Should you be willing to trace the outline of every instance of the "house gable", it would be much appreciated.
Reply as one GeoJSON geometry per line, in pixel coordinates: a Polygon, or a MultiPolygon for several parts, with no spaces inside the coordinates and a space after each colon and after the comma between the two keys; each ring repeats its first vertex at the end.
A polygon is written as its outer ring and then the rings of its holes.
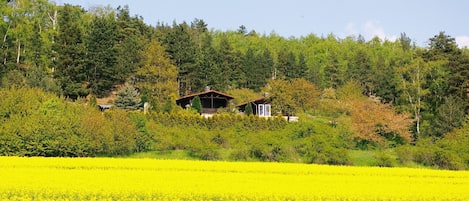
{"type": "Polygon", "coordinates": [[[271,110],[271,100],[265,97],[262,97],[245,103],[240,104],[236,106],[240,111],[244,113],[245,110],[247,105],[250,104],[253,109],[253,114],[256,115],[265,117],[269,117],[272,115],[271,110]]]}
{"type": "Polygon", "coordinates": [[[210,114],[216,113],[218,108],[223,108],[227,107],[230,100],[234,99],[234,97],[230,95],[218,91],[212,90],[205,90],[207,91],[192,94],[184,96],[176,100],[176,104],[183,108],[186,108],[192,104],[192,100],[197,96],[200,98],[203,110],[203,113],[210,114]]]}

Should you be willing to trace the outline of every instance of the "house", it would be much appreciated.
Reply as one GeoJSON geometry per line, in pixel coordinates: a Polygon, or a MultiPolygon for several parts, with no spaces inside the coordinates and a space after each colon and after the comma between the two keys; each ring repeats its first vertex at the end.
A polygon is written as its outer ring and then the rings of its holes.
{"type": "Polygon", "coordinates": [[[191,106],[192,104],[192,100],[197,96],[200,98],[203,110],[202,114],[206,115],[210,115],[216,113],[219,108],[224,108],[228,107],[228,104],[230,100],[234,99],[234,97],[230,95],[214,90],[211,90],[208,86],[205,90],[205,91],[184,96],[176,100],[176,104],[185,109],[191,106]]]}
{"type": "Polygon", "coordinates": [[[251,104],[251,108],[253,109],[253,114],[262,117],[270,117],[272,114],[271,102],[268,98],[264,97],[263,97],[244,103],[240,104],[236,106],[240,111],[244,113],[246,108],[248,104],[251,104]]]}
{"type": "MultiPolygon", "coordinates": [[[[253,109],[253,114],[258,116],[261,117],[271,117],[272,115],[272,110],[271,101],[269,97],[265,96],[248,102],[237,105],[236,107],[239,108],[240,112],[244,113],[248,104],[251,104],[251,108],[253,109]]],[[[296,116],[293,116],[279,112],[278,113],[278,114],[282,114],[283,118],[284,118],[289,122],[296,122],[300,119],[296,116]]],[[[274,115],[277,115],[277,113],[274,113],[274,115]]]]}
{"type": "Polygon", "coordinates": [[[112,105],[102,104],[98,104],[98,107],[101,112],[105,111],[106,110],[111,109],[112,105]]]}

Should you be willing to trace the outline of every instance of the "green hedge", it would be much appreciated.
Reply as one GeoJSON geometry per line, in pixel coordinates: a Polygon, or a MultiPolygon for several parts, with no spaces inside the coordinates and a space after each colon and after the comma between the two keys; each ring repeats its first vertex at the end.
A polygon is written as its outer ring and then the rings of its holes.
{"type": "Polygon", "coordinates": [[[137,125],[133,123],[127,112],[118,110],[113,110],[102,113],[95,108],[89,107],[79,101],[75,102],[70,102],[51,94],[43,92],[37,89],[28,89],[22,88],[10,90],[0,89],[0,155],[31,156],[68,156],[72,157],[83,156],[112,155],[121,155],[144,150],[149,147],[145,144],[146,140],[142,140],[144,132],[138,130],[137,125]]]}
{"type": "Polygon", "coordinates": [[[173,127],[192,127],[208,129],[212,130],[216,129],[237,127],[244,130],[256,131],[263,130],[276,130],[285,128],[287,124],[286,120],[281,117],[264,118],[260,118],[256,116],[250,116],[230,114],[218,114],[211,117],[204,117],[200,115],[184,111],[180,112],[174,113],[151,113],[151,119],[155,122],[166,126],[173,127]]]}

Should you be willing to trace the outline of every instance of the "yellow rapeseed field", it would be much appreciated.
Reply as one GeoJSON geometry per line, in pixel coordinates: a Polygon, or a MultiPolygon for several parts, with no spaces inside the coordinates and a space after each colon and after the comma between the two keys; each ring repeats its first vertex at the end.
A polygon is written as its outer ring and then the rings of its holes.
{"type": "Polygon", "coordinates": [[[0,157],[0,200],[141,200],[452,200],[469,200],[469,171],[451,171],[420,169],[398,168],[355,167],[298,164],[243,162],[220,162],[142,159],[98,158],[42,158],[0,157]]]}

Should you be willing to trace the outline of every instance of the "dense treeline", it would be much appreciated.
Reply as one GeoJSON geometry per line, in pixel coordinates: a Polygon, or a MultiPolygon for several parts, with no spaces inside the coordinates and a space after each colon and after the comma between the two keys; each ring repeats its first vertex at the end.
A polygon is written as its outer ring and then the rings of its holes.
{"type": "MultiPolygon", "coordinates": [[[[28,88],[41,89],[77,103],[107,96],[119,86],[135,87],[139,92],[127,91],[135,94],[133,108],[141,107],[139,101],[150,103],[153,115],[160,114],[171,120],[179,110],[173,103],[177,97],[202,90],[206,85],[220,91],[227,91],[241,98],[233,102],[245,102],[268,92],[277,111],[292,114],[304,114],[327,121],[330,125],[343,128],[342,132],[351,134],[354,148],[391,147],[409,143],[420,151],[432,145],[433,156],[420,157],[417,150],[413,161],[440,166],[439,162],[427,162],[444,156],[467,166],[467,157],[455,153],[462,153],[449,148],[453,139],[467,138],[467,125],[465,121],[469,107],[469,51],[457,47],[454,38],[441,32],[429,39],[427,47],[417,47],[404,32],[396,41],[381,40],[378,36],[368,41],[362,37],[351,36],[341,39],[331,35],[320,37],[312,34],[298,38],[284,38],[273,33],[268,35],[260,34],[241,25],[238,30],[222,32],[208,29],[208,25],[201,19],[181,23],[146,25],[140,16],[131,16],[128,7],[108,8],[93,8],[87,11],[79,6],[67,5],[59,6],[46,0],[13,0],[0,4],[1,19],[0,24],[0,75],[2,88],[14,90],[28,88]],[[444,154],[433,153],[433,149],[444,150],[444,154]]],[[[33,104],[26,95],[12,105],[8,105],[9,98],[2,98],[2,136],[13,142],[13,136],[33,135],[40,136],[33,128],[19,128],[16,132],[13,125],[26,116],[31,122],[54,121],[58,125],[64,124],[63,131],[53,134],[57,145],[41,144],[40,147],[52,147],[68,143],[59,140],[73,140],[60,134],[80,133],[75,140],[87,139],[86,133],[102,132],[102,136],[119,135],[108,130],[92,131],[77,131],[73,129],[114,128],[112,121],[125,116],[132,121],[140,118],[115,111],[102,115],[91,109],[80,110],[58,98],[53,99],[51,93],[45,98],[33,104]],[[105,122],[106,126],[92,126],[80,119],[80,114],[101,120],[87,122],[105,122]],[[56,116],[78,115],[74,121],[45,117],[52,114],[56,116]],[[59,113],[43,112],[54,107],[59,113]],[[79,114],[70,111],[68,107],[75,108],[79,114]]],[[[125,153],[148,148],[145,142],[132,141],[139,146],[129,145],[92,144],[85,150],[73,150],[74,154],[41,151],[32,153],[24,148],[15,148],[25,155],[92,155],[125,153]]],[[[177,119],[175,124],[191,121],[194,128],[207,128],[195,119],[183,120],[177,119]]],[[[236,125],[228,124],[227,128],[236,129],[236,125]]],[[[163,126],[170,122],[154,122],[163,126]]],[[[142,117],[148,123],[152,118],[142,117]]],[[[13,93],[5,89],[2,93],[13,93]]],[[[2,154],[11,153],[3,149],[2,154]]],[[[231,113],[232,105],[226,111],[231,113]]],[[[40,143],[50,143],[45,139],[40,143]]],[[[36,92],[28,91],[31,96],[36,92]]]]}

